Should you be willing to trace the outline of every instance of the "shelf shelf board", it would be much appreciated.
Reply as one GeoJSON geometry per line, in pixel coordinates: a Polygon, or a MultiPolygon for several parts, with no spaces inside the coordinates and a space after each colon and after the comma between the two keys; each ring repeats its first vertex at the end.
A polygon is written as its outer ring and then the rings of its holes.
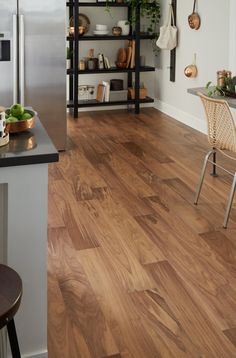
{"type": "MultiPolygon", "coordinates": [[[[106,69],[100,70],[99,69],[93,70],[79,70],[78,73],[79,75],[88,74],[95,74],[114,73],[122,73],[135,72],[135,68],[131,69],[130,68],[120,69],[122,68],[111,67],[110,69],[106,69]]],[[[142,66],[144,67],[140,67],[140,72],[153,72],[155,71],[155,67],[147,66],[142,66]]],[[[72,69],[68,69],[67,72],[68,75],[72,75],[74,74],[74,70],[72,69]]]]}
{"type": "MultiPolygon", "coordinates": [[[[79,108],[105,106],[111,106],[126,105],[130,105],[135,104],[135,100],[134,100],[130,99],[132,100],[119,101],[101,102],[99,102],[95,100],[79,100],[78,108],[79,106],[79,108]]],[[[139,103],[153,103],[154,101],[155,100],[149,97],[144,98],[146,99],[141,99],[140,98],[139,103]]],[[[67,108],[73,108],[74,106],[73,102],[69,101],[67,104],[67,108]]]]}
{"type": "MultiPolygon", "coordinates": [[[[79,2],[79,7],[106,7],[107,5],[106,1],[102,2],[79,2]]],[[[109,5],[109,7],[128,7],[129,5],[124,3],[120,4],[121,3],[110,2],[109,5]]],[[[66,5],[69,7],[73,7],[74,6],[74,2],[67,1],[66,5]]]]}
{"type": "MultiPolygon", "coordinates": [[[[79,36],[78,42],[79,41],[95,41],[114,40],[135,40],[137,36],[133,35],[122,36],[107,35],[101,36],[89,35],[85,35],[83,36],[79,36]]],[[[155,37],[154,35],[148,34],[141,34],[140,36],[140,40],[150,39],[154,39],[155,37]]],[[[74,36],[67,36],[67,41],[74,41],[74,36]]]]}

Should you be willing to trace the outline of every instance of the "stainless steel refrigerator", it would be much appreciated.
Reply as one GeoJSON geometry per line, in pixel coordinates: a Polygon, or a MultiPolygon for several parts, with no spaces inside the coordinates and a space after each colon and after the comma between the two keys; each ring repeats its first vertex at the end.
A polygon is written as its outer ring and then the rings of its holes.
{"type": "Polygon", "coordinates": [[[65,31],[66,4],[65,0],[0,0],[0,104],[7,107],[15,103],[20,103],[26,106],[32,106],[34,110],[38,112],[40,118],[49,135],[59,150],[64,150],[66,145],[66,64],[65,31]]]}

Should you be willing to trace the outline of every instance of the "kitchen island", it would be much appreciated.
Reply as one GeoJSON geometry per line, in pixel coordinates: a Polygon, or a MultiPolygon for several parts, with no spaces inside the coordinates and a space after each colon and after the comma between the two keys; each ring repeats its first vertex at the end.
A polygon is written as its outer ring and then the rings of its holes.
{"type": "MultiPolygon", "coordinates": [[[[9,265],[19,273],[23,282],[23,294],[21,306],[15,320],[22,357],[47,358],[47,227],[48,205],[48,163],[58,161],[58,153],[47,134],[39,119],[36,119],[36,126],[29,131],[19,134],[11,135],[9,145],[0,148],[0,262],[9,265]]],[[[6,357],[6,335],[3,331],[0,338],[0,357],[6,357]]]]}

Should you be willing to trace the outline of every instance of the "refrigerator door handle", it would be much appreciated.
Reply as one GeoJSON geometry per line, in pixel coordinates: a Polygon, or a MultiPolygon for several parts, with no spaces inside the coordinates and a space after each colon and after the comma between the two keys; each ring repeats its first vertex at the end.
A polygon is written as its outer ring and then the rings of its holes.
{"type": "Polygon", "coordinates": [[[17,57],[18,59],[17,42],[17,15],[15,14],[13,14],[13,45],[12,43],[13,49],[13,58],[12,56],[13,62],[13,103],[17,103],[18,101],[18,64],[17,57]]]}
{"type": "Polygon", "coordinates": [[[25,38],[24,19],[24,15],[21,14],[19,17],[19,70],[20,90],[20,103],[23,107],[25,104],[25,58],[25,38]]]}

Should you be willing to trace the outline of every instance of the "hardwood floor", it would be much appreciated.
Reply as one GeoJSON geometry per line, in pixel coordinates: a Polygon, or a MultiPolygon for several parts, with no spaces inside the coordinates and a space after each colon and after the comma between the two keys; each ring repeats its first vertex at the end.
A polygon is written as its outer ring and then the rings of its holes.
{"type": "MultiPolygon", "coordinates": [[[[207,137],[148,107],[139,117],[124,111],[82,113],[77,121],[69,119],[68,151],[60,154],[60,163],[49,165],[49,218],[48,271],[49,315],[48,334],[49,358],[201,358],[216,358],[236,357],[236,207],[233,207],[228,230],[221,228],[231,179],[221,173],[217,179],[207,175],[198,206],[192,204],[204,154],[208,150],[207,137]]],[[[233,168],[229,161],[228,168],[233,168]]]]}

